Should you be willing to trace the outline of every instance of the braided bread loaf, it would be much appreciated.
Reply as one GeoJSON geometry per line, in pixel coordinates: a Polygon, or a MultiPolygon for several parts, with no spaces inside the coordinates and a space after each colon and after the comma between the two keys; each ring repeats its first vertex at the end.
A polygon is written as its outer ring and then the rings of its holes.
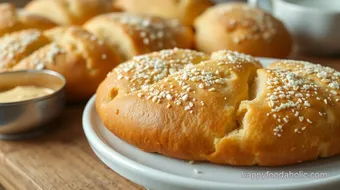
{"type": "Polygon", "coordinates": [[[36,15],[26,12],[28,11],[22,10],[18,10],[13,4],[7,3],[1,3],[0,6],[0,11],[1,15],[0,20],[0,37],[8,33],[9,33],[25,29],[34,28],[38,29],[43,30],[49,29],[55,26],[55,23],[46,18],[36,15]]]}
{"type": "Polygon", "coordinates": [[[0,71],[35,69],[46,69],[56,71],[64,75],[67,81],[67,86],[66,90],[68,95],[68,100],[84,100],[88,98],[95,92],[97,87],[111,69],[118,65],[120,61],[119,56],[112,51],[100,40],[80,27],[57,27],[44,32],[34,29],[24,30],[7,35],[0,39],[0,71]]]}
{"type": "Polygon", "coordinates": [[[89,19],[97,15],[114,11],[112,5],[112,1],[108,0],[34,0],[26,5],[25,9],[30,12],[48,18],[53,21],[61,25],[81,25],[89,19]]]}
{"type": "Polygon", "coordinates": [[[130,61],[123,63],[113,70],[98,88],[96,102],[97,111],[105,126],[117,136],[147,152],[156,152],[172,157],[189,160],[201,160],[221,164],[274,166],[291,164],[323,157],[328,157],[340,153],[339,141],[340,129],[340,112],[339,93],[340,73],[332,69],[310,63],[294,61],[281,61],[274,63],[268,68],[262,68],[259,62],[250,56],[229,51],[214,52],[210,57],[203,53],[187,50],[174,49],[162,51],[135,57],[130,61]]]}
{"type": "Polygon", "coordinates": [[[181,25],[177,20],[170,20],[157,17],[147,16],[142,16],[126,13],[110,13],[102,15],[96,17],[84,24],[84,28],[91,32],[99,38],[108,43],[112,49],[118,50],[121,56],[122,60],[128,60],[134,56],[155,51],[177,47],[182,48],[192,48],[193,44],[193,32],[190,27],[181,25]]]}

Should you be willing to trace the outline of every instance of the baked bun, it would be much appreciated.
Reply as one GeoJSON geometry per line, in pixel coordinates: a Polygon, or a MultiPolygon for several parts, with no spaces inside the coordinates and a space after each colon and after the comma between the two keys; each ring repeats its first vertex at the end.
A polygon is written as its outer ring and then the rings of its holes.
{"type": "Polygon", "coordinates": [[[36,29],[27,29],[29,30],[24,30],[5,35],[0,40],[0,72],[11,70],[18,62],[43,46],[47,45],[50,41],[47,37],[42,34],[42,32],[36,29]]]}
{"type": "Polygon", "coordinates": [[[48,19],[40,16],[29,13],[27,11],[23,10],[18,10],[13,4],[7,3],[0,3],[0,11],[1,15],[0,20],[0,37],[8,33],[14,32],[20,30],[33,28],[43,30],[49,29],[55,26],[56,24],[48,19]]]}
{"type": "Polygon", "coordinates": [[[245,53],[254,56],[283,58],[289,55],[292,47],[292,40],[291,36],[281,21],[278,20],[269,14],[257,8],[253,8],[241,3],[225,3],[223,4],[219,4],[206,10],[202,15],[197,18],[195,22],[196,36],[196,47],[198,50],[210,53],[217,50],[226,49],[245,53]]]}
{"type": "Polygon", "coordinates": [[[184,0],[180,1],[174,0],[161,0],[163,1],[155,0],[116,0],[114,4],[124,10],[132,13],[146,15],[156,16],[174,19],[178,19],[184,24],[188,25],[192,25],[195,18],[203,12],[207,8],[214,4],[209,0],[184,0]]]}
{"type": "Polygon", "coordinates": [[[115,54],[100,40],[80,27],[58,27],[53,29],[48,30],[43,33],[38,30],[25,30],[8,35],[0,39],[0,67],[7,71],[14,70],[18,70],[35,69],[39,70],[44,69],[53,70],[60,73],[66,78],[67,84],[66,89],[69,101],[80,101],[88,98],[95,93],[96,89],[99,84],[112,69],[120,63],[119,56],[115,54]]]}
{"type": "Polygon", "coordinates": [[[127,60],[137,55],[148,53],[155,51],[177,47],[182,48],[191,48],[193,45],[193,32],[190,27],[183,26],[176,20],[170,20],[157,17],[145,16],[140,16],[127,13],[110,13],[98,16],[85,23],[84,27],[99,38],[108,43],[111,48],[115,50],[118,50],[121,56],[122,60],[127,60]]]}
{"type": "Polygon", "coordinates": [[[209,59],[203,54],[187,50],[175,50],[176,54],[172,50],[167,50],[133,58],[133,60],[123,63],[113,70],[99,87],[97,91],[96,105],[97,111],[105,126],[117,136],[147,152],[156,152],[168,156],[188,160],[207,161],[220,164],[275,166],[293,164],[322,157],[328,157],[340,153],[339,141],[340,129],[340,112],[339,93],[340,73],[332,69],[310,63],[295,61],[283,61],[274,63],[268,68],[264,69],[253,57],[235,52],[229,51],[214,52],[209,59]],[[203,55],[198,60],[196,55],[203,55]],[[170,74],[171,68],[176,72],[170,74]]]}
{"type": "Polygon", "coordinates": [[[26,5],[25,9],[30,12],[46,17],[61,25],[81,25],[89,19],[97,15],[113,11],[112,1],[108,0],[34,0],[26,5]]]}

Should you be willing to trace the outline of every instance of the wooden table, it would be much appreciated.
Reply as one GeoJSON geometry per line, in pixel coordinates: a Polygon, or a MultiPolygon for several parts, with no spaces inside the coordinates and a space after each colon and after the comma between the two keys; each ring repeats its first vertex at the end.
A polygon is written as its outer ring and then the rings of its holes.
{"type": "Polygon", "coordinates": [[[36,189],[47,190],[65,190],[69,189],[96,190],[114,189],[121,190],[138,190],[143,188],[125,179],[114,172],[104,165],[95,155],[90,148],[84,135],[81,121],[84,104],[79,105],[69,105],[55,125],[58,127],[45,132],[44,134],[30,139],[17,141],[0,141],[0,183],[6,190],[17,189],[27,189],[32,190],[36,189]]]}
{"type": "MultiPolygon", "coordinates": [[[[42,135],[28,140],[8,141],[0,141],[0,183],[6,189],[40,189],[45,190],[56,189],[65,189],[99,190],[110,189],[133,190],[142,189],[141,187],[125,179],[114,172],[107,167],[94,155],[87,142],[83,133],[81,120],[84,104],[78,105],[68,105],[61,117],[55,125],[58,127],[46,132],[42,135]]],[[[298,56],[300,59],[313,61],[337,68],[340,72],[340,58],[327,59],[321,58],[314,58],[303,56],[298,56]]]]}

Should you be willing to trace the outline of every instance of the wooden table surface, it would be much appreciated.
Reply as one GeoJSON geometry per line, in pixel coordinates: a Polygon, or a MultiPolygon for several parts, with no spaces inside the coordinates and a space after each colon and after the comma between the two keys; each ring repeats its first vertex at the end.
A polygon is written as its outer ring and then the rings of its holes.
{"type": "MultiPolygon", "coordinates": [[[[93,153],[88,144],[83,132],[81,119],[83,110],[85,103],[77,105],[68,105],[60,118],[54,123],[55,127],[41,135],[30,139],[13,141],[0,141],[0,184],[6,189],[27,189],[31,190],[35,189],[50,190],[65,189],[100,190],[110,189],[127,190],[138,190],[143,188],[125,179],[104,165],[93,153]]],[[[315,58],[303,56],[294,56],[304,60],[309,60],[331,66],[340,71],[340,58],[333,58],[329,59],[321,58],[315,58]]]]}
{"type": "Polygon", "coordinates": [[[114,189],[121,190],[138,190],[142,189],[140,186],[136,185],[120,176],[104,165],[95,155],[90,148],[85,137],[82,127],[82,121],[81,121],[84,104],[79,105],[69,105],[54,125],[58,126],[38,136],[27,140],[7,141],[0,141],[0,184],[7,190],[16,189],[20,190],[24,189],[59,190],[75,189],[104,190],[114,189]]]}

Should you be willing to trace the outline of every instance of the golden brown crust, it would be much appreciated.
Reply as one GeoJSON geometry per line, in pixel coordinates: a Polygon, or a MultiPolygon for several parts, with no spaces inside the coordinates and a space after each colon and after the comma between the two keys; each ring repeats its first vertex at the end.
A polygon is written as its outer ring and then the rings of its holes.
{"type": "Polygon", "coordinates": [[[0,40],[0,71],[4,71],[12,69],[18,62],[38,49],[43,46],[49,44],[50,40],[42,34],[43,33],[36,29],[27,29],[29,30],[24,30],[5,35],[0,40]]]}
{"type": "Polygon", "coordinates": [[[290,35],[282,23],[269,14],[259,9],[249,7],[245,4],[237,3],[227,3],[223,4],[219,4],[206,10],[202,15],[197,18],[195,22],[196,36],[196,47],[198,50],[210,53],[214,51],[225,49],[241,52],[255,56],[264,57],[271,57],[282,58],[288,56],[291,50],[292,44],[292,40],[290,35]]]}
{"type": "MultiPolygon", "coordinates": [[[[340,132],[339,127],[339,122],[335,119],[339,113],[339,105],[336,101],[335,95],[330,92],[327,92],[323,86],[306,76],[282,67],[279,69],[273,69],[259,70],[258,93],[255,99],[251,101],[241,103],[239,113],[245,113],[243,120],[244,128],[242,142],[241,146],[247,146],[245,150],[252,150],[256,163],[260,165],[281,165],[290,164],[315,159],[319,157],[328,157],[339,153],[340,149],[334,144],[340,132]]],[[[324,72],[327,68],[319,67],[319,72],[324,72]]],[[[331,81],[338,84],[337,79],[331,81]]],[[[308,65],[315,67],[312,63],[308,65]]]]}
{"type": "MultiPolygon", "coordinates": [[[[187,66],[170,75],[166,72],[163,72],[164,68],[172,67],[169,63],[179,59],[178,54],[183,50],[177,51],[176,58],[171,54],[164,59],[165,51],[143,56],[122,64],[111,72],[97,90],[96,106],[98,113],[106,127],[119,137],[147,152],[156,152],[172,157],[190,160],[202,160],[220,164],[273,166],[293,164],[322,157],[328,157],[340,153],[340,149],[338,145],[340,130],[339,112],[340,73],[332,69],[309,63],[287,60],[272,64],[269,68],[263,69],[253,57],[229,51],[222,51],[213,53],[210,59],[203,58],[201,63],[187,66]],[[149,75],[153,73],[163,73],[162,77],[158,79],[155,74],[149,75]]],[[[182,59],[190,56],[188,51],[182,59]]]]}
{"type": "MultiPolygon", "coordinates": [[[[27,57],[22,56],[20,62],[13,67],[12,70],[39,69],[45,69],[57,71],[65,77],[67,82],[67,91],[68,99],[74,101],[79,101],[87,99],[95,92],[97,87],[111,69],[118,65],[120,61],[118,55],[113,54],[103,42],[80,27],[62,27],[49,30],[45,32],[44,38],[48,38],[52,43],[44,44],[38,49],[30,49],[31,51],[25,55],[27,57]]],[[[21,33],[28,33],[31,31],[24,31],[21,33]]],[[[17,52],[21,55],[20,51],[17,52]]]]}
{"type": "Polygon", "coordinates": [[[163,19],[158,17],[142,16],[126,13],[111,13],[98,16],[85,23],[84,28],[85,28],[92,33],[109,44],[114,49],[119,51],[123,60],[128,60],[134,56],[155,51],[177,47],[180,48],[191,48],[193,45],[193,31],[188,27],[181,25],[178,21],[174,20],[163,19]]]}
{"type": "Polygon", "coordinates": [[[97,15],[114,11],[111,4],[111,1],[107,0],[34,0],[26,5],[25,9],[30,12],[37,14],[50,19],[59,24],[64,25],[81,25],[89,19],[97,15]]]}
{"type": "Polygon", "coordinates": [[[213,3],[209,0],[183,0],[179,1],[175,0],[161,0],[163,1],[155,0],[118,0],[114,2],[116,6],[121,8],[126,11],[137,14],[156,16],[167,18],[175,19],[179,19],[183,24],[188,25],[192,25],[195,18],[203,12],[204,10],[213,5],[213,3]]]}
{"type": "Polygon", "coordinates": [[[0,11],[1,15],[0,20],[0,37],[8,33],[31,28],[34,29],[44,30],[49,29],[55,26],[56,24],[48,19],[40,16],[29,13],[23,10],[18,10],[13,4],[7,3],[1,3],[0,6],[0,11]]]}

